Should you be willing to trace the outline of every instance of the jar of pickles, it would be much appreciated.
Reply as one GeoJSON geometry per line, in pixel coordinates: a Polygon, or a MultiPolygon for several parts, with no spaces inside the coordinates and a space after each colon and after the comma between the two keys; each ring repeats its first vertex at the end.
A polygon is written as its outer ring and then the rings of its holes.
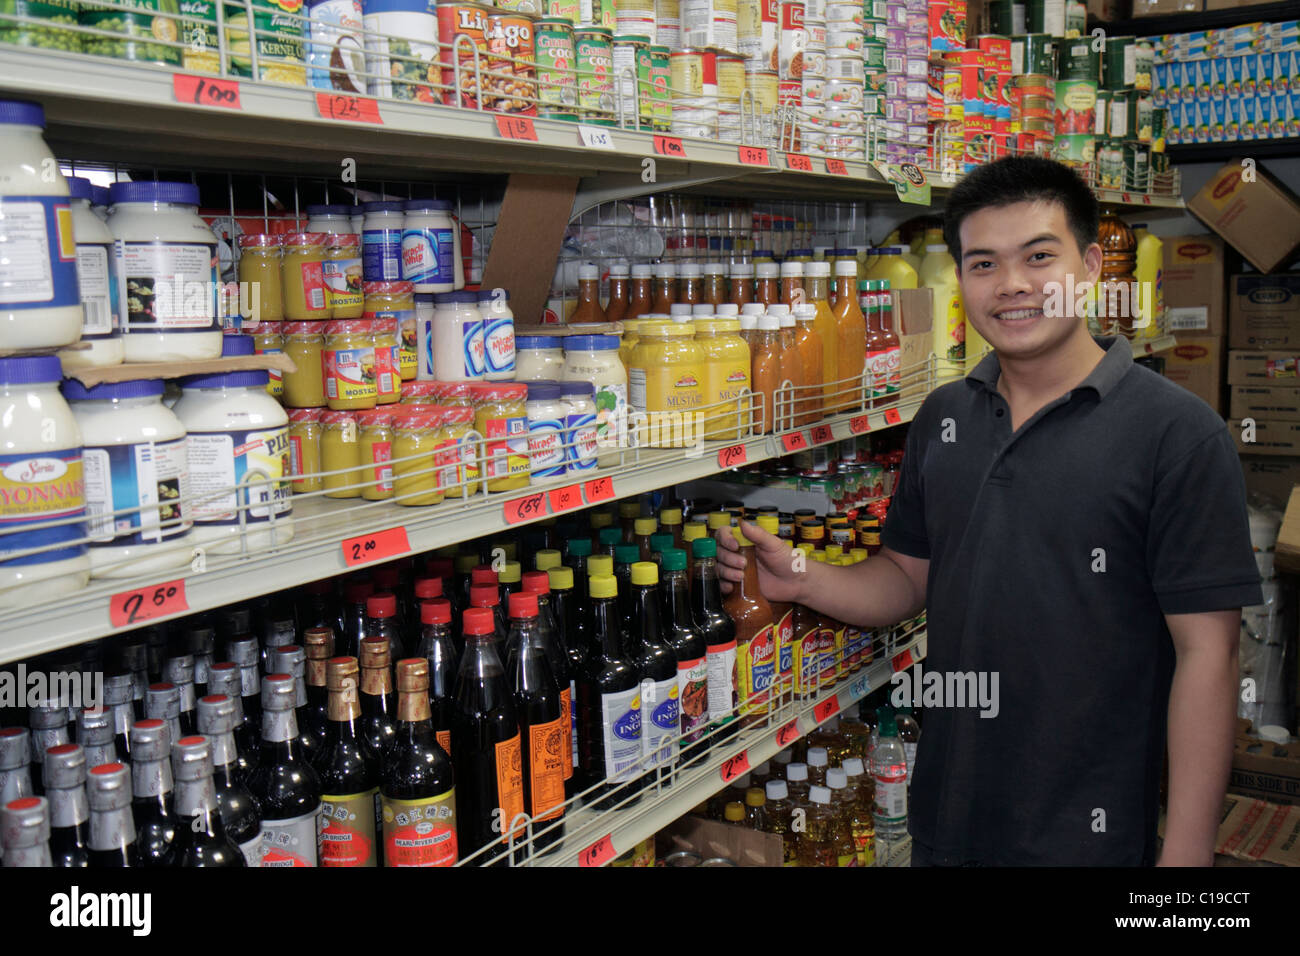
{"type": "Polygon", "coordinates": [[[479,433],[475,429],[475,411],[472,406],[442,406],[443,424],[453,456],[448,459],[442,470],[440,485],[447,497],[462,497],[477,494],[479,489],[478,444],[479,433]]]}
{"type": "Polygon", "coordinates": [[[484,464],[489,492],[509,491],[530,485],[530,460],[528,448],[528,425],[526,407],[528,388],[525,383],[471,383],[470,394],[475,406],[475,428],[484,439],[486,460],[484,464]]]}
{"type": "Polygon", "coordinates": [[[353,413],[345,411],[330,411],[322,413],[321,456],[322,486],[326,498],[353,498],[361,496],[361,454],[357,422],[353,413]]]}
{"type": "Polygon", "coordinates": [[[325,326],[323,377],[326,402],[332,410],[353,410],[376,407],[378,399],[376,357],[373,334],[369,322],[344,320],[331,322],[325,326]]]}
{"type": "Polygon", "coordinates": [[[370,327],[374,345],[377,398],[377,405],[396,404],[400,399],[402,381],[400,371],[400,346],[398,340],[397,321],[393,319],[377,319],[367,323],[370,327]]]}
{"type": "Polygon", "coordinates": [[[325,245],[323,268],[331,319],[360,319],[364,311],[364,300],[362,270],[361,236],[353,234],[330,234],[325,245]]]}
{"type": "Polygon", "coordinates": [[[322,480],[319,473],[322,469],[322,420],[324,412],[319,408],[299,408],[288,412],[289,429],[290,472],[293,476],[292,489],[295,493],[310,493],[322,490],[322,480]]]}
{"type": "Polygon", "coordinates": [[[324,276],[324,258],[329,235],[321,233],[296,233],[283,236],[281,240],[281,271],[284,318],[290,321],[326,320],[332,316],[324,276]]]}
{"type": "Polygon", "coordinates": [[[283,319],[281,260],[281,236],[268,234],[244,234],[237,239],[240,252],[238,268],[238,281],[248,289],[245,299],[256,304],[256,317],[262,322],[277,322],[283,319]]]}
{"type": "MultiPolygon", "coordinates": [[[[241,333],[253,337],[255,354],[280,354],[282,350],[281,323],[263,322],[257,325],[246,325],[241,328],[241,333]]],[[[266,387],[267,393],[283,403],[282,397],[284,390],[283,373],[278,369],[269,369],[268,374],[268,382],[266,387]]]]}
{"type": "Polygon", "coordinates": [[[436,390],[438,383],[430,381],[411,381],[402,383],[400,405],[437,405],[436,390]]]}
{"type": "Polygon", "coordinates": [[[281,324],[283,352],[294,362],[295,371],[283,373],[283,404],[290,408],[309,408],[325,406],[326,402],[323,365],[324,341],[323,329],[324,323],[314,322],[293,322],[281,324]]]}
{"type": "Polygon", "coordinates": [[[402,408],[393,415],[392,424],[395,436],[394,445],[393,498],[399,504],[409,506],[433,505],[441,502],[444,496],[439,484],[436,451],[447,437],[442,425],[442,411],[435,407],[402,408]]]}
{"type": "Polygon", "coordinates": [[[417,377],[419,361],[414,283],[409,281],[365,282],[364,318],[370,320],[393,320],[396,325],[400,376],[403,381],[413,380],[417,377]]]}
{"type": "Polygon", "coordinates": [[[392,497],[394,492],[393,479],[393,411],[386,408],[376,408],[356,412],[354,417],[357,423],[360,462],[363,470],[361,496],[367,500],[385,500],[392,497]]]}

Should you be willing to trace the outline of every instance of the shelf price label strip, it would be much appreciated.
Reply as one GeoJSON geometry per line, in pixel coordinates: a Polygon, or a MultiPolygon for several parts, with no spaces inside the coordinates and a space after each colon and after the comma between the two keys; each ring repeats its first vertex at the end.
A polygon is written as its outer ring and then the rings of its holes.
{"type": "Polygon", "coordinates": [[[319,115],[323,118],[353,122],[369,123],[383,125],[383,120],[380,113],[378,101],[367,97],[346,94],[318,92],[315,97],[319,115]]]}
{"type": "Polygon", "coordinates": [[[747,464],[747,450],[745,444],[737,444],[719,450],[717,460],[720,468],[727,469],[747,464]]]}
{"type": "Polygon", "coordinates": [[[721,777],[724,783],[729,783],[750,770],[748,751],[744,750],[724,761],[720,769],[721,777]]]}
{"type": "Polygon", "coordinates": [[[385,560],[411,552],[406,528],[403,526],[345,539],[342,543],[344,562],[349,567],[385,560]]]}
{"type": "Polygon", "coordinates": [[[229,109],[242,110],[239,82],[237,80],[195,76],[178,73],[173,75],[173,91],[178,102],[197,105],[222,107],[229,109]]]}
{"type": "Polygon", "coordinates": [[[189,610],[185,589],[184,578],[165,583],[118,593],[110,597],[109,612],[111,625],[115,628],[125,627],[189,610]]]}
{"type": "Polygon", "coordinates": [[[605,835],[579,853],[579,867],[602,867],[616,856],[612,839],[612,833],[605,835]]]}

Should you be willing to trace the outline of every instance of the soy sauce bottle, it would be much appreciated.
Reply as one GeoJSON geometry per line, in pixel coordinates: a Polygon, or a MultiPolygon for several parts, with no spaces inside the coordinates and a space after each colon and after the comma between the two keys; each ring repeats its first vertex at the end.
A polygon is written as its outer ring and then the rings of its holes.
{"type": "MultiPolygon", "coordinates": [[[[456,781],[460,782],[459,832],[462,846],[469,854],[495,842],[504,842],[503,834],[524,810],[521,743],[513,698],[496,646],[496,628],[491,610],[484,608],[471,608],[462,616],[466,645],[458,674],[452,734],[452,757],[456,781]]],[[[483,863],[494,854],[489,853],[478,862],[483,863]]]]}
{"type": "Polygon", "coordinates": [[[87,796],[89,808],[88,841],[90,865],[95,868],[133,867],[139,864],[136,851],[136,830],[131,811],[132,795],[130,772],[123,763],[115,762],[92,768],[87,777],[87,796]]]}
{"type": "Polygon", "coordinates": [[[239,698],[223,694],[213,694],[200,699],[197,704],[199,732],[210,740],[213,769],[213,780],[218,806],[226,833],[239,847],[249,867],[260,867],[262,846],[260,808],[246,785],[246,773],[241,769],[234,731],[239,721],[239,698]]]}
{"type": "Polygon", "coordinates": [[[458,661],[452,635],[452,605],[445,598],[436,598],[421,604],[422,634],[418,645],[417,656],[424,658],[429,663],[429,701],[434,730],[440,746],[449,756],[451,752],[451,731],[455,704],[454,698],[458,661]]]}
{"type": "Polygon", "coordinates": [[[197,729],[196,700],[194,680],[195,663],[192,655],[184,654],[171,657],[164,662],[163,674],[164,682],[170,683],[178,689],[178,727],[181,735],[193,735],[197,729]]]}
{"type": "Polygon", "coordinates": [[[261,808],[263,841],[262,866],[316,867],[318,863],[321,826],[321,791],[319,778],[302,753],[294,708],[296,697],[294,678],[285,674],[273,674],[262,681],[262,748],[258,765],[249,778],[249,789],[261,808]]]}
{"type": "Polygon", "coordinates": [[[385,636],[366,637],[361,643],[361,654],[359,662],[361,676],[360,699],[362,717],[360,732],[371,752],[380,763],[385,759],[396,737],[395,720],[396,701],[393,693],[390,660],[390,644],[385,636]]]}
{"type": "Polygon", "coordinates": [[[569,740],[570,746],[562,755],[566,795],[573,796],[572,782],[574,770],[571,728],[573,714],[575,710],[575,689],[568,650],[563,641],[554,613],[550,592],[549,573],[538,571],[523,574],[523,591],[536,594],[538,607],[538,630],[541,643],[548,657],[553,675],[560,693],[562,710],[568,719],[569,740]]]}
{"type": "Polygon", "coordinates": [[[131,676],[127,674],[119,674],[106,677],[104,685],[104,705],[110,714],[113,732],[114,748],[118,762],[129,763],[130,757],[130,728],[135,719],[131,692],[131,676]]]}
{"type": "Polygon", "coordinates": [[[175,805],[178,824],[176,844],[179,865],[185,867],[246,867],[247,863],[241,850],[225,831],[214,786],[212,752],[210,742],[203,736],[188,736],[180,739],[172,748],[173,777],[176,783],[175,805]]]}
{"type": "Polygon", "coordinates": [[[381,783],[384,857],[386,866],[415,867],[450,867],[459,859],[454,778],[451,760],[437,741],[429,705],[429,662],[422,657],[399,661],[397,665],[398,706],[397,741],[382,770],[381,783]]]}
{"type": "Polygon", "coordinates": [[[579,599],[575,572],[571,568],[560,566],[548,570],[551,593],[551,602],[560,642],[567,652],[570,689],[570,745],[573,772],[565,788],[569,797],[585,789],[584,776],[579,769],[578,746],[578,682],[585,671],[590,653],[590,626],[587,616],[580,609],[589,606],[589,598],[579,599]]]}
{"type": "MultiPolygon", "coordinates": [[[[579,751],[581,763],[590,785],[604,782],[594,793],[596,810],[607,810],[640,791],[641,735],[640,685],[637,667],[625,651],[618,604],[618,585],[613,575],[594,575],[589,581],[592,604],[593,637],[599,644],[599,653],[589,659],[585,679],[579,683],[580,701],[579,751]]],[[[632,805],[639,801],[638,796],[623,805],[632,805]]]]}
{"type": "Polygon", "coordinates": [[[738,730],[738,692],[735,624],[724,609],[716,565],[716,541],[711,538],[699,538],[692,543],[695,560],[695,574],[690,593],[692,615],[696,626],[705,638],[709,703],[709,727],[714,743],[734,736],[738,730]]]}
{"type": "Polygon", "coordinates": [[[680,549],[670,548],[662,552],[662,582],[660,588],[664,633],[677,658],[677,681],[682,755],[683,763],[688,764],[700,758],[707,750],[707,742],[702,741],[708,725],[707,647],[703,632],[696,624],[690,609],[690,595],[686,569],[686,552],[680,549]]]}
{"type": "MultiPolygon", "coordinates": [[[[244,783],[255,767],[260,753],[260,726],[243,711],[244,699],[241,695],[241,678],[237,665],[226,662],[212,665],[209,672],[210,697],[224,696],[230,700],[233,717],[232,735],[235,745],[235,754],[238,778],[244,783]]],[[[220,767],[221,761],[217,760],[215,765],[220,767]]],[[[200,728],[200,733],[206,733],[200,728]]]]}
{"type": "Polygon", "coordinates": [[[634,563],[631,570],[633,602],[628,652],[635,657],[641,684],[641,719],[642,750],[648,785],[652,780],[662,786],[669,786],[677,758],[680,723],[677,687],[677,656],[664,637],[658,588],[658,564],[648,561],[634,563]]]}
{"type": "Polygon", "coordinates": [[[132,806],[136,829],[136,842],[139,866],[173,866],[178,861],[175,842],[178,823],[172,808],[173,783],[168,755],[168,732],[163,720],[146,718],[132,726],[132,806]]]}
{"type": "Polygon", "coordinates": [[[299,739],[305,759],[310,763],[314,763],[323,742],[324,726],[308,727],[311,722],[305,674],[306,664],[304,649],[295,645],[284,645],[270,649],[269,659],[272,673],[288,674],[293,678],[295,690],[295,715],[299,730],[299,739]]]}
{"type": "Polygon", "coordinates": [[[321,867],[373,867],[382,865],[382,821],[379,791],[380,762],[363,740],[360,732],[359,667],[355,657],[335,657],[326,666],[328,694],[326,735],[316,765],[322,785],[323,821],[321,867]]]}
{"type": "Polygon", "coordinates": [[[49,844],[53,866],[58,867],[89,867],[88,827],[89,809],[85,788],[86,766],[85,752],[80,744],[65,744],[48,749],[43,766],[44,784],[50,810],[50,829],[49,844]]]}
{"type": "Polygon", "coordinates": [[[362,581],[355,581],[345,586],[345,601],[340,613],[339,628],[341,639],[336,644],[336,653],[348,656],[359,656],[361,641],[368,635],[367,610],[367,601],[374,592],[373,584],[362,581]]]}
{"type": "Polygon", "coordinates": [[[305,738],[311,737],[316,743],[315,749],[317,753],[324,740],[328,718],[327,662],[333,657],[334,635],[330,628],[309,628],[304,634],[303,645],[305,656],[304,676],[308,703],[300,712],[300,730],[305,738]]]}

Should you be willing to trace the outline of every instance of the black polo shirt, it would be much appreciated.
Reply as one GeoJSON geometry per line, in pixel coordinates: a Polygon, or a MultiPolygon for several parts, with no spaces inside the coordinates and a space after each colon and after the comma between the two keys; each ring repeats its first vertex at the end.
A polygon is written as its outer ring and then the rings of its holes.
{"type": "Polygon", "coordinates": [[[1141,865],[1154,863],[1160,779],[1174,650],[1164,615],[1231,609],[1263,602],[1250,543],[1242,472],[1225,422],[1198,397],[1134,362],[1124,338],[1096,338],[1106,355],[1080,385],[1040,410],[1013,434],[1009,404],[995,389],[1001,366],[990,354],[964,379],[942,386],[927,398],[910,427],[902,469],[881,540],[893,550],[930,561],[927,591],[928,652],[924,672],[997,674],[998,714],[981,718],[979,706],[922,707],[923,731],[910,786],[910,833],[942,862],[1014,865],[1141,865]]]}

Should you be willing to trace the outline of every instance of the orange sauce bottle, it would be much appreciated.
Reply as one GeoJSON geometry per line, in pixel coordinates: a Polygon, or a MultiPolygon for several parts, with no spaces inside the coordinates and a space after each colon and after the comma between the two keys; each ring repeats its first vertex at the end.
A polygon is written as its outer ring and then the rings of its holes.
{"type": "Polygon", "coordinates": [[[678,301],[677,273],[676,266],[672,263],[659,263],[654,266],[653,298],[651,312],[658,314],[669,314],[672,305],[678,301]]]}
{"type": "Polygon", "coordinates": [[[606,315],[606,321],[613,322],[619,321],[626,317],[629,303],[629,268],[626,262],[618,262],[611,265],[609,279],[609,299],[605,309],[606,315]]]}
{"type": "Polygon", "coordinates": [[[803,279],[804,275],[804,263],[797,261],[787,261],[780,264],[780,301],[792,309],[804,301],[803,279]]]}
{"type": "Polygon", "coordinates": [[[795,340],[795,326],[794,317],[789,308],[782,303],[778,303],[769,308],[769,315],[777,315],[780,326],[779,341],[781,350],[779,372],[782,382],[788,381],[797,389],[784,395],[788,403],[774,409],[773,428],[791,427],[799,421],[793,401],[803,394],[799,389],[807,384],[800,356],[795,340]]]}
{"type": "Polygon", "coordinates": [[[759,263],[756,267],[757,280],[755,290],[755,301],[767,307],[780,302],[779,267],[774,263],[759,263]]]}
{"type": "Polygon", "coordinates": [[[773,413],[773,397],[776,389],[780,384],[780,320],[777,316],[764,314],[758,318],[757,328],[751,347],[751,381],[753,390],[761,395],[762,401],[756,408],[755,431],[761,434],[772,431],[773,413]]]}
{"type": "Polygon", "coordinates": [[[715,307],[727,302],[726,277],[726,266],[721,263],[707,263],[702,267],[703,277],[703,291],[701,301],[715,307]]]}
{"type": "Polygon", "coordinates": [[[824,382],[822,366],[823,358],[823,348],[820,336],[816,329],[817,307],[810,303],[805,303],[794,308],[795,331],[795,343],[802,368],[805,390],[797,394],[799,399],[796,405],[796,422],[801,425],[814,423],[822,417],[824,406],[822,390],[812,388],[824,382]]]}
{"type": "Polygon", "coordinates": [[[606,314],[599,301],[599,269],[596,265],[585,264],[578,267],[578,305],[568,320],[569,324],[590,323],[603,323],[607,321],[606,314]]]}
{"type": "Polygon", "coordinates": [[[631,284],[629,300],[627,311],[623,318],[628,319],[634,319],[647,314],[651,311],[652,299],[651,291],[652,279],[652,267],[648,264],[634,264],[631,269],[631,284]]]}
{"type": "Polygon", "coordinates": [[[703,302],[703,284],[700,267],[697,263],[682,263],[678,268],[678,304],[688,304],[693,306],[703,302]]]}
{"type": "Polygon", "coordinates": [[[736,263],[730,267],[730,297],[729,301],[741,307],[754,301],[754,265],[750,263],[736,263]]]}
{"type": "MultiPolygon", "coordinates": [[[[859,306],[856,286],[857,278],[857,263],[853,260],[841,260],[835,264],[836,303],[833,309],[836,324],[837,366],[837,376],[839,380],[851,379],[860,380],[865,366],[866,346],[866,329],[865,318],[859,306]]],[[[858,401],[847,396],[860,394],[860,388],[850,393],[847,384],[840,387],[845,390],[845,397],[836,401],[833,408],[827,410],[833,413],[858,407],[858,401]]]]}

